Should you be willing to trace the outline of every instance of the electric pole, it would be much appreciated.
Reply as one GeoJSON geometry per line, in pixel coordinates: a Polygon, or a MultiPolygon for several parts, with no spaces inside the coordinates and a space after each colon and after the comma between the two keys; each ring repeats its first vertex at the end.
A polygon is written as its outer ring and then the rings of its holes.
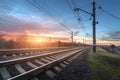
{"type": "Polygon", "coordinates": [[[93,52],[96,52],[96,22],[97,24],[96,19],[96,5],[95,7],[96,4],[93,0],[92,7],[93,5],[92,13],[86,11],[80,8],[75,8],[74,11],[79,11],[79,10],[83,12],[92,16],[93,18],[92,24],[93,28],[93,52]]]}
{"type": "Polygon", "coordinates": [[[92,3],[93,7],[93,14],[92,12],[93,20],[93,24],[92,22],[93,28],[93,52],[96,52],[96,11],[95,4],[97,3],[94,2],[92,3]]]}
{"type": "Polygon", "coordinates": [[[71,36],[71,40],[73,44],[73,37],[74,35],[72,31],[71,36]]]}
{"type": "Polygon", "coordinates": [[[83,47],[84,45],[84,35],[83,37],[83,47]]]}
{"type": "Polygon", "coordinates": [[[71,35],[71,40],[73,44],[74,40],[74,36],[76,36],[79,32],[80,31],[74,32],[72,30],[71,35]]]}

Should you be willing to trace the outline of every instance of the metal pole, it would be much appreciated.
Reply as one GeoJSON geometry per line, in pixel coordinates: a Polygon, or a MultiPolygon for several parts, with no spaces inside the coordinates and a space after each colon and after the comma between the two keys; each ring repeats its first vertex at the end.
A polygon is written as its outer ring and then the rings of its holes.
{"type": "Polygon", "coordinates": [[[97,3],[93,2],[93,15],[92,13],[93,19],[93,24],[92,22],[93,28],[93,52],[96,52],[96,11],[95,4],[97,3]]]}
{"type": "Polygon", "coordinates": [[[73,44],[73,37],[74,35],[72,31],[71,36],[71,40],[73,44]]]}

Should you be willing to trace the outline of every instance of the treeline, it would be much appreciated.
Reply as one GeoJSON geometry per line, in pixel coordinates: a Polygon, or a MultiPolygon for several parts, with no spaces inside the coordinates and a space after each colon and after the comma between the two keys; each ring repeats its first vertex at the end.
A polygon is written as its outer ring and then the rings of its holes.
{"type": "Polygon", "coordinates": [[[15,41],[11,40],[7,41],[4,39],[0,39],[0,49],[8,49],[17,48],[18,46],[18,45],[15,41]]]}
{"type": "Polygon", "coordinates": [[[67,46],[78,46],[83,45],[81,43],[77,43],[73,42],[74,43],[70,42],[64,42],[58,41],[57,44],[58,47],[67,46]]]}
{"type": "Polygon", "coordinates": [[[27,48],[34,48],[47,47],[59,47],[72,46],[79,46],[83,44],[78,43],[64,42],[59,41],[48,43],[50,42],[43,43],[39,42],[36,44],[33,42],[27,42],[23,40],[24,41],[18,41],[20,40],[16,41],[12,39],[10,40],[0,39],[0,49],[14,49],[27,48]]]}
{"type": "Polygon", "coordinates": [[[9,49],[22,48],[27,48],[28,47],[29,48],[31,46],[29,45],[24,42],[22,42],[16,41],[12,39],[10,40],[0,39],[0,49],[9,49]]]}
{"type": "Polygon", "coordinates": [[[0,38],[0,49],[12,49],[27,48],[33,48],[48,47],[58,47],[73,46],[79,46],[83,44],[72,42],[74,43],[70,42],[66,42],[61,40],[60,42],[60,39],[50,38],[42,36],[38,36],[24,35],[1,35],[0,38]],[[40,41],[41,40],[43,41],[40,41]]]}

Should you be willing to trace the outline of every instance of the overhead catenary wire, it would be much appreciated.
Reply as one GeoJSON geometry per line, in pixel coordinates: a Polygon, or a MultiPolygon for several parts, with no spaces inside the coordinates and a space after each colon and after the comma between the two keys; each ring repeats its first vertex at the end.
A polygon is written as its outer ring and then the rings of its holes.
{"type": "MultiPolygon", "coordinates": [[[[79,20],[80,19],[78,15],[74,12],[74,9],[73,9],[71,4],[70,4],[69,0],[66,0],[67,3],[72,12],[77,20],[79,20]]],[[[83,21],[90,21],[90,19],[88,20],[80,20],[83,21]]]]}
{"type": "Polygon", "coordinates": [[[95,15],[98,16],[102,14],[102,10],[97,14],[95,15]]]}
{"type": "Polygon", "coordinates": [[[103,7],[98,6],[98,8],[110,16],[120,21],[120,17],[118,17],[114,15],[102,8],[103,7]]]}
{"type": "MultiPolygon", "coordinates": [[[[86,31],[84,25],[78,12],[76,12],[79,19],[78,18],[78,22],[81,26],[82,25],[83,32],[86,34],[86,31]]],[[[75,9],[76,7],[74,0],[71,1],[74,7],[75,9]]]]}
{"type": "MultiPolygon", "coordinates": [[[[54,15],[50,13],[47,9],[41,6],[34,0],[33,0],[35,4],[43,9],[50,15],[53,17],[52,20],[54,18],[54,20],[57,21],[59,21],[55,19],[54,17],[56,17],[54,15]]],[[[58,22],[61,26],[65,28],[71,32],[72,32],[69,28],[62,23],[60,22],[58,22]]]]}
{"type": "Polygon", "coordinates": [[[74,2],[72,2],[73,4],[73,9],[71,3],[70,4],[69,0],[66,0],[67,3],[73,14],[77,20],[78,24],[81,26],[82,25],[83,32],[85,32],[86,33],[83,23],[80,23],[79,21],[80,17],[78,13],[77,15],[74,11],[75,6],[74,2]]]}
{"type": "Polygon", "coordinates": [[[67,3],[69,8],[70,8],[72,12],[75,17],[75,18],[80,26],[81,26],[81,25],[78,20],[79,20],[79,16],[74,12],[74,8],[73,7],[69,1],[70,0],[66,0],[67,3]]]}
{"type": "Polygon", "coordinates": [[[66,0],[67,3],[72,12],[77,20],[79,19],[75,13],[73,8],[72,7],[69,1],[70,0],[66,0]]]}
{"type": "Polygon", "coordinates": [[[46,5],[50,7],[46,8],[49,9],[47,8],[51,9],[57,16],[58,14],[55,8],[50,4],[49,4],[47,0],[43,0],[46,5]]]}
{"type": "Polygon", "coordinates": [[[35,7],[39,10],[41,11],[42,10],[46,13],[47,13],[48,16],[55,21],[59,23],[58,24],[65,28],[67,31],[72,32],[67,26],[60,22],[57,21],[59,20],[56,20],[54,15],[52,13],[51,15],[51,11],[50,13],[47,9],[40,5],[34,0],[32,0],[32,2],[27,0],[26,1],[35,7]]]}
{"type": "MultiPolygon", "coordinates": [[[[48,5],[51,10],[52,8],[52,12],[53,10],[56,15],[58,14],[55,8],[52,7],[52,5],[48,4],[49,3],[45,0],[44,1],[47,5],[47,7],[48,5]]],[[[71,30],[70,29],[70,28],[67,27],[65,23],[63,23],[59,22],[59,24],[69,30],[70,30],[71,31],[69,32],[74,32],[71,30]]],[[[49,10],[48,7],[47,10],[49,10]]],[[[56,21],[58,21],[57,19],[56,21]]],[[[59,14],[59,16],[60,16],[60,15],[59,14]]],[[[54,15],[54,17],[55,17],[55,16],[54,15]]]]}
{"type": "MultiPolygon", "coordinates": [[[[55,21],[58,21],[58,20],[56,20],[54,17],[56,17],[47,10],[46,10],[47,9],[41,6],[34,0],[34,3],[45,10],[48,14],[51,15],[53,18],[52,19],[55,21]],[[53,18],[54,18],[54,19],[53,18]]],[[[69,32],[73,32],[65,24],[63,24],[64,23],[58,22],[63,27],[70,31],[69,32]]]]}
{"type": "MultiPolygon", "coordinates": [[[[82,25],[83,33],[84,31],[83,43],[84,45],[84,42],[85,36],[87,32],[86,31],[83,23],[80,16],[79,12],[76,12],[77,17],[78,21],[77,19],[78,23],[78,24],[82,25]]],[[[73,5],[73,11],[76,7],[75,2],[73,0],[71,1],[73,5]]],[[[69,4],[68,3],[68,5],[69,5],[69,4]]],[[[76,16],[75,15],[75,17],[76,17],[76,16]]]]}

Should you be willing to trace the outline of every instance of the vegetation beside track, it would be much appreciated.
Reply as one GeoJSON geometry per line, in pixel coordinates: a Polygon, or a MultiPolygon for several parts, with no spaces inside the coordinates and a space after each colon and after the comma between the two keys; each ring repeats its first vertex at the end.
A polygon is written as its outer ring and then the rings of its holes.
{"type": "Polygon", "coordinates": [[[88,63],[91,70],[89,75],[87,79],[88,80],[120,80],[120,55],[114,54],[107,51],[103,49],[99,48],[97,48],[97,52],[95,53],[91,50],[89,54],[89,56],[88,63]]]}

